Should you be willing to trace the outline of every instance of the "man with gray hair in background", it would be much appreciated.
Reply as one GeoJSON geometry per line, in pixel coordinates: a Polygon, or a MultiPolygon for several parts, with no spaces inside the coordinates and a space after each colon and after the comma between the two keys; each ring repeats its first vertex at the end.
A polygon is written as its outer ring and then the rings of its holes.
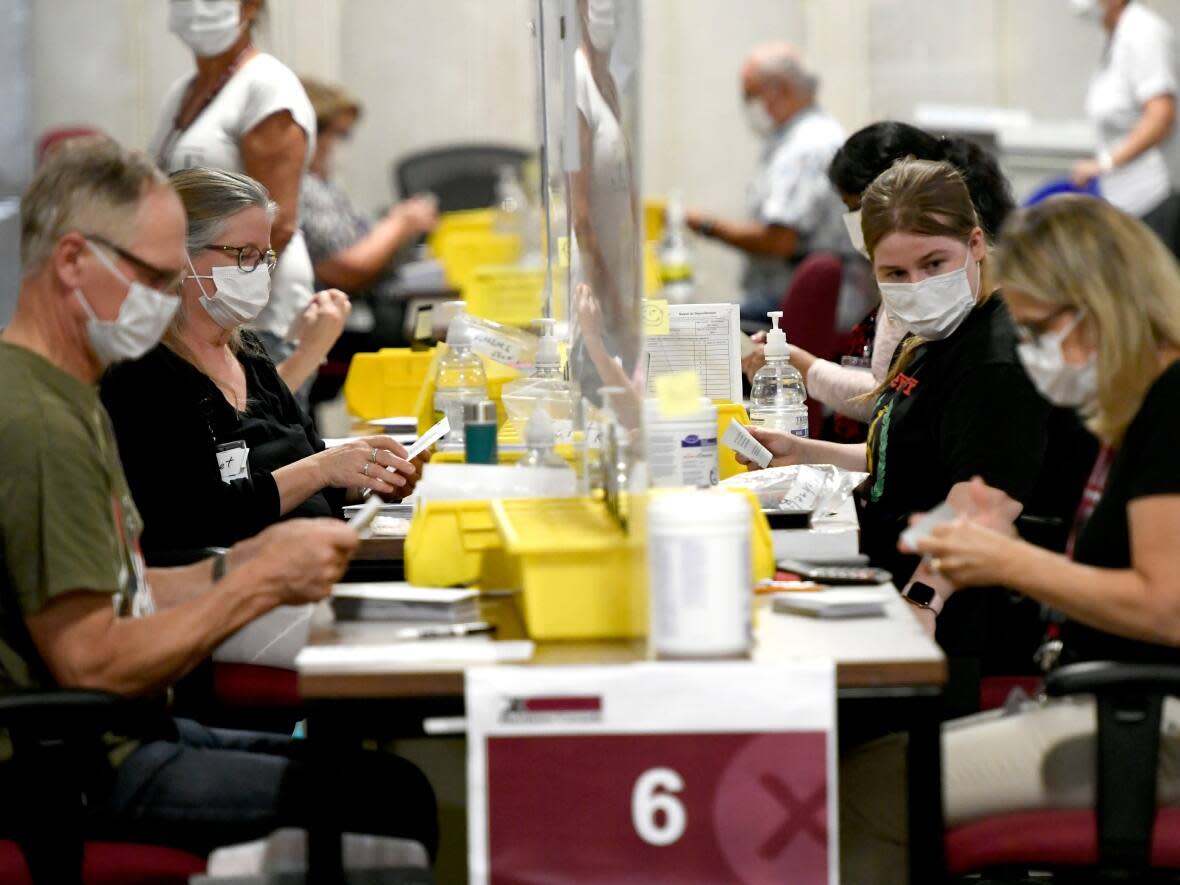
{"type": "Polygon", "coordinates": [[[742,280],[743,296],[742,315],[744,320],[766,323],[766,312],[780,308],[794,268],[809,253],[820,251],[847,253],[852,249],[841,220],[844,209],[827,176],[828,164],[846,137],[842,126],[815,103],[819,79],[806,67],[797,50],[788,43],[774,42],[754,47],[741,68],[741,84],[748,123],[766,141],[747,195],[749,220],[724,219],[689,210],[686,221],[696,233],[719,240],[747,254],[742,280]]]}

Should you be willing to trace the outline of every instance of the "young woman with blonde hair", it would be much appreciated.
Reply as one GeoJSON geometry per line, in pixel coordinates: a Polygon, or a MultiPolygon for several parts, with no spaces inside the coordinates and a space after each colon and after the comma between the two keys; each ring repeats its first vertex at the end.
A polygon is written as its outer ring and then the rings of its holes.
{"type": "Polygon", "coordinates": [[[886,311],[910,332],[888,376],[874,394],[876,401],[867,444],[837,444],[751,428],[774,455],[773,464],[830,463],[871,474],[857,494],[863,550],[874,564],[888,569],[908,600],[927,609],[923,614],[948,655],[980,661],[983,672],[1022,672],[1028,669],[1041,631],[1036,606],[977,590],[957,597],[939,614],[950,587],[916,555],[897,551],[898,538],[912,514],[929,510],[948,499],[969,513],[984,506],[1012,520],[1034,493],[1041,478],[1050,405],[1037,394],[1016,357],[1016,333],[1001,299],[992,294],[986,238],[962,176],[950,163],[902,160],[878,177],[862,195],[862,230],[886,311]],[[982,501],[970,481],[981,476],[990,488],[982,501]]]}

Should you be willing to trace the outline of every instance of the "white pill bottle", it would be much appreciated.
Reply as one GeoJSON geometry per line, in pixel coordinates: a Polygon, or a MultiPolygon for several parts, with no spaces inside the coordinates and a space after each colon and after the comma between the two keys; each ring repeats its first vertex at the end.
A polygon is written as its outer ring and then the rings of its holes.
{"type": "Polygon", "coordinates": [[[751,517],[750,505],[743,496],[719,490],[653,493],[647,509],[650,618],[649,642],[652,652],[660,658],[728,658],[748,655],[752,642],[751,608],[752,604],[751,517]]]}

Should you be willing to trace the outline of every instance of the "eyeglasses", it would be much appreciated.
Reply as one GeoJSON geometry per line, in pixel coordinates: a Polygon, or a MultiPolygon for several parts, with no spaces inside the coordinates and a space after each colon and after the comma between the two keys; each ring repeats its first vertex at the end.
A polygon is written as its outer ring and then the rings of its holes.
{"type": "Polygon", "coordinates": [[[1018,339],[1023,343],[1032,343],[1047,334],[1054,321],[1065,314],[1071,312],[1077,312],[1077,308],[1072,305],[1062,305],[1041,319],[1025,323],[1019,322],[1015,324],[1018,339]]]}
{"type": "Polygon", "coordinates": [[[277,263],[277,253],[272,248],[263,252],[253,245],[238,246],[211,244],[204,248],[236,253],[238,268],[244,272],[253,272],[263,261],[268,272],[273,272],[277,263]]]}
{"type": "Polygon", "coordinates": [[[138,257],[134,254],[99,235],[81,234],[88,240],[103,246],[134,266],[147,276],[146,282],[154,289],[169,294],[178,295],[188,275],[187,270],[176,271],[163,269],[138,257]]]}

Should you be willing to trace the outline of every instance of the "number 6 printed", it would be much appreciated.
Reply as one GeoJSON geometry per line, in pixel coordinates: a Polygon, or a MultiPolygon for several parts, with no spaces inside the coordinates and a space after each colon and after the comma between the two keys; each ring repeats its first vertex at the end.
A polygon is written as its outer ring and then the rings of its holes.
{"type": "Polygon", "coordinates": [[[673,793],[681,791],[684,786],[683,779],[675,770],[664,767],[648,769],[636,781],[632,792],[631,803],[633,825],[639,837],[649,844],[662,847],[675,843],[684,833],[687,822],[687,816],[683,805],[673,793]],[[656,815],[663,813],[662,822],[656,815]]]}

